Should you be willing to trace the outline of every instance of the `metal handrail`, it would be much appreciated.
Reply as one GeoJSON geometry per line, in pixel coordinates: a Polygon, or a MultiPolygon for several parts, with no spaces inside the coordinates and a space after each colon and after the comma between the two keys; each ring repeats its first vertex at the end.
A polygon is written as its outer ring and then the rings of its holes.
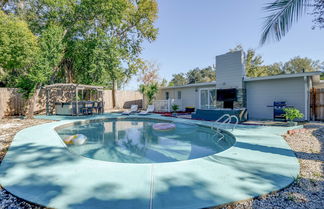
{"type": "Polygon", "coordinates": [[[215,127],[213,125],[212,129],[216,131],[219,131],[219,129],[222,125],[226,125],[225,128],[227,129],[231,123],[232,119],[235,119],[235,122],[233,126],[232,125],[232,130],[230,131],[233,131],[236,127],[239,121],[238,117],[234,115],[225,114],[223,115],[214,122],[219,124],[219,126],[215,127]],[[220,121],[226,117],[227,117],[224,121],[220,122],[220,121]]]}
{"type": "Polygon", "coordinates": [[[231,122],[233,117],[236,121],[232,128],[232,130],[233,132],[236,127],[239,121],[238,117],[234,115],[232,115],[230,116],[230,120],[231,122]]]}
{"type": "MultiPolygon", "coordinates": [[[[230,125],[233,118],[234,120],[235,118],[235,122],[233,126],[232,127],[231,131],[234,131],[239,121],[238,117],[234,115],[225,114],[217,120],[215,121],[216,123],[220,123],[220,126],[223,125],[230,125]],[[224,118],[227,117],[223,122],[219,122],[219,121],[224,118]]],[[[214,130],[215,130],[216,133],[213,136],[213,140],[216,136],[217,135],[221,135],[219,136],[221,137],[214,141],[217,146],[219,146],[218,142],[225,138],[225,135],[221,133],[219,126],[215,127],[214,126],[210,128],[214,130]]]]}
{"type": "MultiPolygon", "coordinates": [[[[229,117],[232,117],[228,114],[225,114],[223,115],[214,122],[219,123],[219,121],[225,117],[231,118],[229,117]]],[[[224,123],[224,122],[225,121],[221,122],[224,123]]]]}

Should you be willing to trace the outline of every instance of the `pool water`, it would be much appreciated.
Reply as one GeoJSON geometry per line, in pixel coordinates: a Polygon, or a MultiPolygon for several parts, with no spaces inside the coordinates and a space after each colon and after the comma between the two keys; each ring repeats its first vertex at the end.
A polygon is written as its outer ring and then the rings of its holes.
{"type": "Polygon", "coordinates": [[[151,127],[156,123],[166,122],[161,120],[151,119],[106,119],[100,120],[84,122],[77,122],[57,129],[56,131],[62,139],[71,135],[82,134],[88,138],[84,145],[67,145],[68,149],[72,152],[85,157],[105,161],[127,163],[156,163],[180,161],[204,157],[220,152],[232,146],[235,141],[234,137],[222,131],[223,137],[209,127],[183,123],[175,123],[176,129],[165,131],[157,131],[151,127]]]}

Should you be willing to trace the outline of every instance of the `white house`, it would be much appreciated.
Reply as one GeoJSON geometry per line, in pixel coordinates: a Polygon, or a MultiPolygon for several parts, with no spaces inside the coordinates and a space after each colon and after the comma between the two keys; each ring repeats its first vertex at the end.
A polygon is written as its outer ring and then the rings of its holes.
{"type": "Polygon", "coordinates": [[[192,106],[198,109],[239,108],[247,108],[249,119],[273,119],[273,108],[271,107],[275,101],[284,101],[288,106],[292,106],[300,110],[304,115],[304,120],[310,120],[311,115],[310,108],[310,92],[313,87],[323,85],[320,81],[320,74],[323,72],[310,72],[294,74],[289,74],[254,78],[250,78],[245,76],[243,51],[239,51],[226,53],[222,55],[216,56],[216,82],[191,84],[182,86],[166,87],[161,89],[157,96],[157,100],[163,101],[170,100],[176,101],[179,105],[181,109],[185,109],[185,107],[192,106]]]}

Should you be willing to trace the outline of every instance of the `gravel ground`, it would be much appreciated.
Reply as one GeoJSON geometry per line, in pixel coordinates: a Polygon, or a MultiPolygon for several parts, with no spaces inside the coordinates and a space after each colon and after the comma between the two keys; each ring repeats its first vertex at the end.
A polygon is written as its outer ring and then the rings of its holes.
{"type": "MultiPolygon", "coordinates": [[[[301,167],[300,175],[292,185],[278,192],[277,192],[257,198],[227,205],[216,208],[229,209],[254,209],[258,208],[267,209],[307,209],[320,209],[324,208],[324,174],[323,170],[324,154],[324,127],[320,127],[312,125],[307,129],[306,133],[296,133],[292,135],[285,135],[284,137],[294,151],[299,160],[301,167]]],[[[6,119],[0,119],[0,163],[3,158],[15,134],[22,129],[32,126],[49,122],[48,120],[6,119]]],[[[43,208],[33,204],[22,200],[0,188],[0,209],[37,209],[43,208]]]]}

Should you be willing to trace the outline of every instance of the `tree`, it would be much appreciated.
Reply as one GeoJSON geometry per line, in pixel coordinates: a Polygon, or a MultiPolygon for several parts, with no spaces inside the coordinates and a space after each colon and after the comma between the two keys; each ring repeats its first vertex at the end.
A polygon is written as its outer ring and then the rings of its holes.
{"type": "Polygon", "coordinates": [[[167,87],[168,86],[168,82],[164,77],[160,83],[160,87],[167,87]]]}
{"type": "Polygon", "coordinates": [[[158,75],[159,69],[159,65],[153,62],[149,61],[145,61],[143,64],[138,76],[138,81],[145,85],[152,83],[158,83],[159,81],[159,73],[158,75]]]}
{"type": "Polygon", "coordinates": [[[18,76],[18,81],[17,86],[23,94],[26,99],[30,99],[29,109],[27,115],[28,118],[32,118],[33,116],[36,99],[36,92],[39,87],[50,79],[53,73],[60,63],[63,57],[64,47],[63,41],[64,33],[61,27],[53,25],[52,26],[48,26],[48,28],[44,30],[39,39],[39,46],[40,50],[34,64],[23,72],[18,76]]]}
{"type": "Polygon", "coordinates": [[[295,73],[310,72],[323,70],[324,62],[320,63],[320,61],[315,61],[309,58],[306,58],[296,57],[291,59],[283,65],[283,72],[287,74],[295,73]]]}
{"type": "Polygon", "coordinates": [[[184,73],[174,74],[172,75],[173,77],[171,81],[169,82],[169,86],[178,86],[196,83],[200,83],[207,82],[215,81],[216,77],[216,73],[214,69],[210,66],[207,67],[202,69],[198,68],[198,67],[194,69],[189,71],[185,74],[184,73]]]}
{"type": "Polygon", "coordinates": [[[249,77],[259,77],[265,75],[266,73],[267,68],[266,67],[262,65],[264,61],[260,55],[257,55],[254,49],[248,49],[246,53],[245,60],[245,67],[246,75],[249,77]]]}
{"type": "Polygon", "coordinates": [[[266,66],[267,67],[266,76],[278,75],[281,74],[286,73],[283,70],[283,64],[280,62],[276,62],[278,63],[274,63],[270,65],[266,66]]]}
{"type": "Polygon", "coordinates": [[[173,74],[172,77],[173,77],[169,83],[169,86],[180,86],[188,84],[188,81],[184,73],[180,73],[176,74],[173,74]]]}
{"type": "Polygon", "coordinates": [[[140,55],[142,50],[141,44],[145,40],[150,42],[156,39],[158,31],[153,24],[157,17],[157,4],[156,0],[143,0],[139,1],[129,0],[73,0],[69,1],[61,0],[30,0],[20,1],[10,0],[3,5],[2,9],[9,13],[16,14],[27,21],[34,34],[42,34],[42,31],[52,24],[62,27],[65,35],[63,41],[66,46],[63,58],[58,68],[52,77],[52,81],[64,78],[65,82],[74,82],[88,84],[97,84],[106,86],[113,89],[113,106],[115,106],[115,91],[117,87],[121,83],[127,82],[131,76],[135,75],[141,65],[140,55]]]}
{"type": "Polygon", "coordinates": [[[23,71],[30,67],[36,59],[37,55],[39,51],[38,45],[37,38],[29,29],[27,24],[23,21],[18,18],[11,15],[6,15],[4,12],[0,11],[0,68],[2,68],[2,76],[0,77],[3,83],[4,83],[8,86],[14,86],[16,83],[16,79],[19,74],[23,71]]]}
{"type": "Polygon", "coordinates": [[[151,84],[143,85],[145,84],[140,85],[140,92],[144,94],[148,99],[148,104],[152,104],[153,100],[154,100],[155,96],[159,89],[158,87],[158,83],[149,83],[151,84]]]}
{"type": "Polygon", "coordinates": [[[188,84],[199,83],[215,81],[216,77],[216,73],[212,67],[210,66],[202,69],[198,68],[196,68],[187,72],[186,77],[187,75],[188,84]]]}
{"type": "Polygon", "coordinates": [[[230,52],[239,51],[243,51],[244,57],[245,68],[245,72],[246,76],[251,77],[257,77],[264,76],[268,75],[268,69],[267,67],[263,65],[263,59],[261,55],[256,54],[256,51],[253,49],[249,49],[245,52],[242,46],[243,45],[238,45],[234,48],[229,50],[230,52]]]}
{"type": "Polygon", "coordinates": [[[267,4],[263,9],[270,14],[267,16],[264,24],[260,42],[263,46],[269,39],[273,39],[278,41],[284,36],[288,33],[294,23],[298,21],[301,17],[303,15],[306,13],[308,8],[313,9],[313,13],[315,26],[319,26],[317,27],[322,28],[324,27],[323,15],[324,16],[324,0],[275,0],[274,2],[267,4]]]}

